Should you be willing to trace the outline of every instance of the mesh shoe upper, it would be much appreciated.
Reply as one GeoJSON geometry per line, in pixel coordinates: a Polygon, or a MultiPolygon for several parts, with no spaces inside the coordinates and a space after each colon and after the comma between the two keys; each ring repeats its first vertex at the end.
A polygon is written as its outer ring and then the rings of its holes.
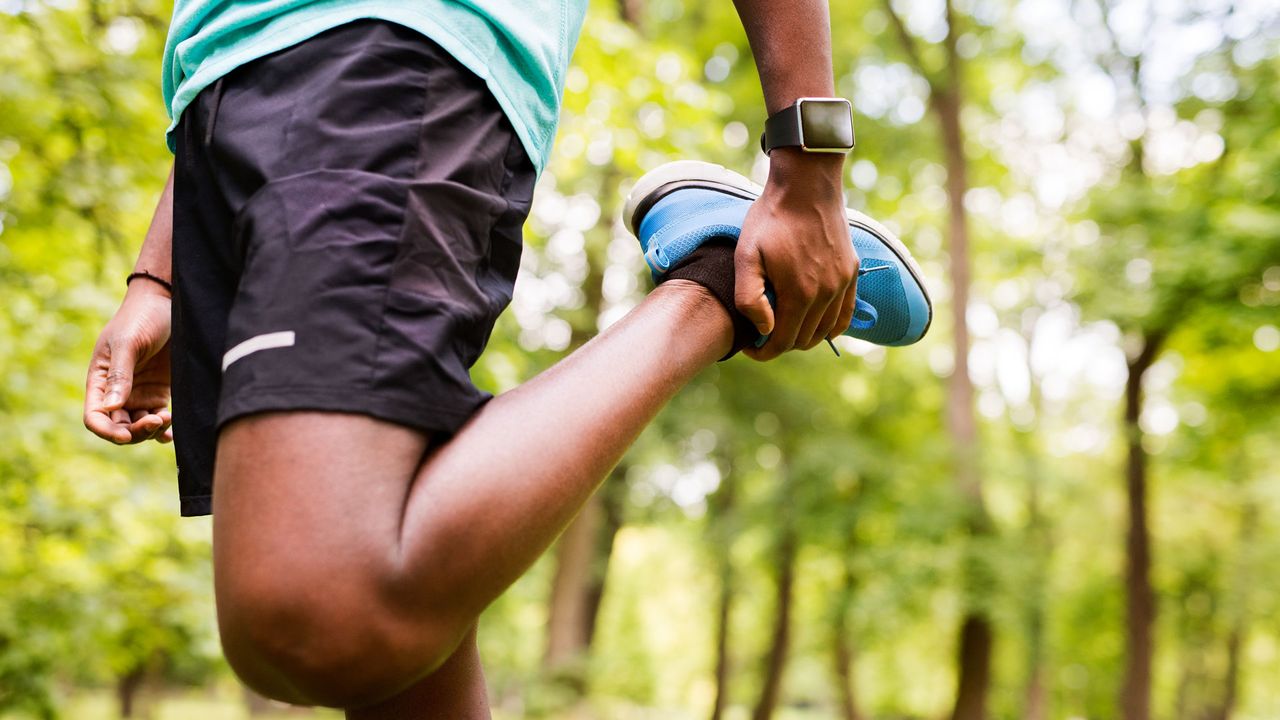
{"type": "MultiPolygon", "coordinates": [[[[639,221],[637,235],[655,281],[708,239],[719,237],[736,241],[752,200],[709,187],[689,186],[672,190],[652,205],[639,221]]],[[[850,222],[850,235],[861,264],[857,295],[858,300],[874,308],[875,322],[868,327],[866,322],[856,321],[844,334],[881,345],[906,345],[918,341],[927,329],[931,312],[926,292],[888,243],[870,230],[850,222]]]]}

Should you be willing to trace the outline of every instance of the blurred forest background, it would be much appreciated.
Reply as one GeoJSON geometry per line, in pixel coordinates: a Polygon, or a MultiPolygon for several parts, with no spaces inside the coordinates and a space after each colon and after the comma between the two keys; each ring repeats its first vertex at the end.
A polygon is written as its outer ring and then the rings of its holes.
{"type": "MultiPolygon", "coordinates": [[[[895,228],[924,266],[938,311],[931,335],[918,346],[890,351],[844,339],[838,359],[823,347],[763,366],[740,358],[707,371],[662,414],[548,556],[487,612],[480,636],[498,717],[739,720],[1280,718],[1280,7],[1272,0],[838,0],[832,3],[838,92],[853,99],[860,146],[847,164],[848,201],[895,228]]],[[[168,168],[158,65],[171,6],[163,0],[0,0],[0,717],[338,717],[275,705],[241,691],[220,657],[213,617],[208,519],[179,519],[171,447],[112,448],[81,429],[82,378],[96,334],[114,310],[168,168]]],[[[751,56],[730,0],[594,0],[569,76],[556,154],[537,192],[516,299],[473,375],[496,393],[531,377],[630,309],[649,288],[639,250],[619,222],[620,196],[642,172],[672,158],[698,157],[764,176],[756,140],[764,110],[751,56]]]]}

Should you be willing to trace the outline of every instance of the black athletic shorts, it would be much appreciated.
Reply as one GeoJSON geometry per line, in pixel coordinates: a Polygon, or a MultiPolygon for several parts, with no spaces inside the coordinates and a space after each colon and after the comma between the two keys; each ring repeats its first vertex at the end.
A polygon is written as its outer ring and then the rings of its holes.
{"type": "Polygon", "coordinates": [[[237,69],[200,94],[182,115],[176,134],[173,264],[173,407],[182,515],[210,514],[217,432],[224,423],[248,414],[286,409],[362,413],[432,433],[453,433],[491,397],[473,386],[468,372],[485,347],[496,318],[511,300],[536,171],[505,115],[482,81],[426,36],[382,21],[359,21],[337,28],[237,69]]]}

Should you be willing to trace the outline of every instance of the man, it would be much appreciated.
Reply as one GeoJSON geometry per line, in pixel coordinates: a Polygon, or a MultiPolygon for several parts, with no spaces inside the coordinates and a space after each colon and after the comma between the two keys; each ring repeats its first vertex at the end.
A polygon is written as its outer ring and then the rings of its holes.
{"type": "Polygon", "coordinates": [[[176,160],[119,311],[103,331],[89,370],[84,421],[92,432],[119,444],[176,439],[182,514],[213,514],[215,590],[224,655],[244,682],[271,698],[347,709],[349,718],[486,718],[489,714],[474,638],[477,616],[546,549],[661,406],[701,369],[741,347],[759,361],[812,346],[854,325],[856,258],[841,192],[843,155],[854,143],[833,87],[825,0],[736,0],[759,67],[771,121],[769,181],[758,201],[749,187],[690,181],[736,197],[738,244],[683,231],[676,245],[653,217],[688,222],[706,209],[660,205],[681,183],[652,183],[630,212],[662,284],[628,316],[530,383],[490,401],[467,377],[512,291],[532,189],[551,146],[565,72],[587,0],[280,0],[276,2],[177,0],[165,56],[164,90],[174,122],[169,135],[176,160]],[[176,410],[169,429],[170,366],[176,410]],[[827,97],[806,110],[796,100],[827,97]]]}

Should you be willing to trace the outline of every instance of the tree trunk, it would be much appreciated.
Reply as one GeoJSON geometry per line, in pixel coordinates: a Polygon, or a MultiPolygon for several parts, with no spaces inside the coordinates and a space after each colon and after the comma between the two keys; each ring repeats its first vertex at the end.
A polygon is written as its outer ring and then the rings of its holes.
{"type": "MultiPolygon", "coordinates": [[[[968,168],[964,150],[964,132],[960,116],[963,94],[961,83],[961,58],[956,48],[956,16],[949,0],[945,7],[949,29],[943,42],[948,63],[946,88],[934,88],[930,101],[939,123],[947,172],[946,191],[948,203],[949,273],[952,295],[951,299],[954,367],[948,383],[947,418],[954,459],[955,480],[966,502],[971,537],[987,535],[992,531],[986,510],[978,464],[978,440],[973,398],[974,393],[968,367],[970,345],[967,316],[971,280],[969,231],[964,201],[968,188],[968,168]]],[[[961,628],[957,690],[951,720],[985,720],[990,680],[993,632],[989,618],[977,608],[977,598],[969,598],[961,628]]],[[[979,571],[977,558],[971,558],[965,582],[967,594],[972,594],[974,586],[984,586],[972,576],[979,571]]]]}
{"type": "Polygon", "coordinates": [[[715,695],[709,720],[721,720],[728,703],[729,655],[729,630],[732,606],[732,567],[726,556],[722,569],[717,611],[717,622],[715,642],[715,664],[714,673],[715,695]]]}
{"type": "MultiPolygon", "coordinates": [[[[1221,696],[1218,704],[1210,716],[1211,720],[1229,720],[1234,712],[1239,690],[1240,678],[1241,653],[1248,630],[1250,584],[1254,578],[1248,567],[1237,558],[1238,564],[1233,582],[1236,595],[1235,606],[1226,645],[1227,663],[1221,696]]],[[[1256,501],[1249,499],[1244,502],[1243,515],[1240,527],[1238,546],[1246,548],[1253,546],[1257,530],[1259,510],[1256,501]]]]}
{"type": "Polygon", "coordinates": [[[562,670],[579,661],[585,653],[588,645],[587,620],[593,560],[597,537],[604,522],[603,500],[597,492],[588,501],[558,540],[556,551],[556,567],[549,606],[547,628],[546,667],[553,672],[562,670]]]}
{"type": "MultiPolygon", "coordinates": [[[[547,670],[563,675],[580,692],[585,691],[583,680],[573,668],[585,656],[594,632],[595,619],[604,593],[604,576],[617,527],[610,527],[613,515],[606,511],[604,495],[615,492],[614,485],[623,482],[626,472],[625,460],[605,480],[602,488],[592,495],[558,540],[555,548],[556,566],[548,609],[546,649],[544,655],[547,670]],[[603,549],[605,557],[598,556],[603,549]]],[[[588,269],[581,287],[584,295],[583,313],[574,319],[568,350],[573,353],[598,333],[597,319],[604,308],[603,281],[607,260],[589,246],[586,253],[588,269]]],[[[600,220],[593,232],[606,239],[612,231],[612,218],[615,211],[610,198],[602,202],[600,220]]],[[[605,173],[601,183],[602,189],[615,187],[620,178],[618,171],[611,167],[605,173]]]]}
{"type": "Polygon", "coordinates": [[[833,667],[841,718],[845,720],[862,720],[858,708],[854,667],[856,655],[855,644],[851,641],[848,617],[857,588],[857,580],[852,561],[857,548],[855,519],[851,516],[844,530],[846,540],[843,548],[844,564],[840,591],[837,595],[832,618],[832,637],[833,667]]]}
{"type": "MultiPolygon", "coordinates": [[[[1046,720],[1048,716],[1048,689],[1045,633],[1049,560],[1052,552],[1052,541],[1049,528],[1041,506],[1040,488],[1044,480],[1044,469],[1039,461],[1038,444],[1034,442],[1034,430],[1016,431],[1016,440],[1019,451],[1023,458],[1027,480],[1027,520],[1025,528],[1026,547],[1032,553],[1033,565],[1027,582],[1025,611],[1027,635],[1026,678],[1023,700],[1023,720],[1046,720]]],[[[1042,407],[1040,387],[1032,368],[1028,353],[1027,366],[1028,376],[1032,379],[1029,399],[1037,419],[1041,417],[1042,407]]],[[[1024,320],[1024,336],[1030,345],[1034,320],[1024,320]]]]}
{"type": "Polygon", "coordinates": [[[609,566],[616,538],[623,523],[625,498],[627,487],[625,479],[630,466],[624,463],[615,468],[610,478],[599,491],[603,516],[600,529],[597,534],[590,577],[586,591],[586,608],[583,619],[583,634],[588,650],[593,641],[600,609],[603,601],[609,566]]]}
{"type": "Polygon", "coordinates": [[[759,699],[752,716],[753,720],[771,720],[780,698],[782,677],[785,669],[789,644],[795,568],[796,544],[795,532],[788,522],[783,528],[779,546],[777,591],[774,620],[770,646],[766,660],[759,699]]]}
{"type": "Polygon", "coordinates": [[[961,627],[959,650],[957,656],[959,671],[957,693],[952,715],[953,719],[985,717],[987,694],[990,682],[990,662],[993,640],[990,622],[980,614],[968,613],[961,627]]]}
{"type": "Polygon", "coordinates": [[[1237,620],[1230,632],[1227,641],[1227,666],[1223,684],[1223,693],[1219,704],[1214,710],[1211,716],[1212,720],[1229,720],[1234,712],[1238,694],[1241,649],[1245,632],[1242,620],[1237,620]]]}
{"type": "Polygon", "coordinates": [[[949,277],[952,288],[951,311],[952,317],[954,368],[948,380],[947,421],[956,454],[955,478],[966,499],[979,511],[983,506],[980,478],[978,474],[976,445],[978,438],[973,403],[974,393],[968,367],[970,345],[967,316],[971,282],[969,236],[964,199],[968,189],[967,166],[963,148],[964,134],[960,117],[961,100],[958,89],[950,88],[936,94],[932,103],[939,121],[944,148],[948,205],[949,277]]]}
{"type": "MultiPolygon", "coordinates": [[[[958,20],[952,0],[943,0],[947,31],[941,42],[946,65],[938,74],[929,71],[913,37],[891,0],[883,0],[883,7],[912,65],[930,86],[929,105],[938,122],[947,174],[949,277],[952,291],[953,367],[947,389],[947,422],[956,484],[964,500],[970,537],[981,537],[992,532],[983,497],[978,461],[978,436],[973,404],[973,389],[968,368],[969,342],[967,312],[970,289],[970,258],[967,216],[964,201],[968,188],[964,135],[961,117],[964,94],[962,83],[963,58],[958,51],[958,20]]],[[[966,549],[965,592],[966,613],[962,621],[958,652],[957,691],[951,720],[984,720],[990,679],[993,632],[989,618],[980,609],[980,600],[972,594],[987,584],[975,576],[985,571],[971,547],[966,549]]]]}
{"type": "Polygon", "coordinates": [[[1151,671],[1153,652],[1153,630],[1156,612],[1155,597],[1150,578],[1152,559],[1147,503],[1147,455],[1142,443],[1140,420],[1143,401],[1142,385],[1145,374],[1154,361],[1163,339],[1162,334],[1153,334],[1144,338],[1139,354],[1129,364],[1125,392],[1124,427],[1128,445],[1126,480],[1129,523],[1126,538],[1126,660],[1120,700],[1123,720],[1150,720],[1151,671]]]}
{"type": "Polygon", "coordinates": [[[862,720],[857,708],[856,699],[855,681],[853,676],[854,656],[854,650],[845,630],[842,626],[839,633],[834,639],[834,650],[835,672],[838,684],[840,716],[844,720],[862,720]]]}
{"type": "Polygon", "coordinates": [[[138,694],[145,678],[145,670],[141,667],[137,667],[120,677],[117,682],[117,697],[119,710],[121,718],[132,718],[137,707],[138,694]]]}
{"type": "MultiPolygon", "coordinates": [[[[967,164],[963,154],[963,135],[958,89],[952,88],[937,94],[934,103],[941,127],[946,161],[950,248],[949,272],[952,288],[952,307],[954,368],[948,383],[948,424],[954,455],[955,480],[966,502],[970,535],[979,536],[990,533],[977,464],[977,431],[973,405],[973,388],[968,369],[969,337],[966,319],[970,280],[969,242],[964,197],[967,190],[967,164]]],[[[984,720],[989,686],[993,633],[988,616],[974,608],[976,599],[970,597],[960,636],[957,692],[951,720],[984,720]]],[[[964,580],[967,594],[975,584],[971,568],[964,580]]],[[[972,559],[967,564],[971,566],[977,561],[972,559]]]]}
{"type": "Polygon", "coordinates": [[[556,567],[548,609],[546,667],[554,673],[566,673],[583,660],[589,651],[595,632],[597,619],[604,595],[609,563],[616,536],[622,524],[622,506],[627,464],[616,467],[601,489],[594,494],[560,537],[556,547],[556,567]]]}
{"type": "MultiPolygon", "coordinates": [[[[595,542],[596,553],[590,560],[592,568],[584,594],[584,607],[579,619],[582,645],[578,652],[586,653],[594,637],[599,610],[603,600],[608,566],[617,533],[622,524],[622,497],[619,490],[625,478],[626,468],[624,463],[612,472],[604,487],[596,493],[593,502],[599,501],[603,515],[595,542]]],[[[603,269],[592,261],[586,282],[589,307],[593,308],[596,318],[603,309],[603,269]]],[[[642,34],[645,0],[618,0],[619,15],[622,20],[642,34]]],[[[612,219],[617,210],[604,202],[599,226],[607,238],[611,232],[612,219]]],[[[606,174],[602,189],[615,197],[619,171],[614,167],[606,174]]],[[[579,347],[588,339],[576,333],[571,348],[579,347]]]]}
{"type": "Polygon", "coordinates": [[[837,617],[833,630],[833,654],[835,678],[836,679],[840,711],[840,717],[844,720],[861,720],[861,715],[858,710],[854,672],[855,649],[850,640],[845,611],[837,612],[837,617]]]}
{"type": "MultiPolygon", "coordinates": [[[[1023,702],[1023,720],[1045,720],[1048,716],[1048,689],[1046,681],[1045,644],[1045,594],[1046,573],[1038,566],[1027,591],[1029,595],[1029,606],[1027,610],[1027,671],[1023,702]]],[[[1031,539],[1037,562],[1043,563],[1047,556],[1046,547],[1047,543],[1043,542],[1043,528],[1039,527],[1043,520],[1039,515],[1038,502],[1033,502],[1031,509],[1031,539]]]]}
{"type": "MultiPolygon", "coordinates": [[[[1045,620],[1043,593],[1042,587],[1033,587],[1029,591],[1035,593],[1028,611],[1028,624],[1027,673],[1023,701],[1023,720],[1045,720],[1048,716],[1048,689],[1046,681],[1044,626],[1045,620]]],[[[1043,583],[1043,578],[1037,578],[1037,583],[1043,583]]]]}
{"type": "Polygon", "coordinates": [[[1031,669],[1029,678],[1024,697],[1024,720],[1043,720],[1047,719],[1048,695],[1044,667],[1040,665],[1031,669]]]}
{"type": "MultiPolygon", "coordinates": [[[[717,608],[717,621],[715,641],[715,665],[714,672],[715,694],[709,720],[722,720],[729,701],[730,649],[729,645],[734,579],[733,566],[730,548],[734,533],[734,521],[736,485],[731,466],[725,473],[720,487],[708,500],[713,521],[711,543],[719,569],[720,584],[717,608]]],[[[726,457],[733,457],[732,448],[726,448],[726,457]]]]}

